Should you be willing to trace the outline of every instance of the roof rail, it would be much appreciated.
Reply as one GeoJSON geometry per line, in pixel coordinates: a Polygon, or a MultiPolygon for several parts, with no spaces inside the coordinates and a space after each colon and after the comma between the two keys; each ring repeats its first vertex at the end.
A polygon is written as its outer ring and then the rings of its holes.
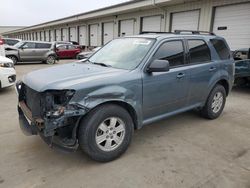
{"type": "Polygon", "coordinates": [[[142,34],[173,34],[173,32],[161,32],[147,31],[143,31],[139,33],[142,34]]]}
{"type": "Polygon", "coordinates": [[[187,30],[175,30],[174,33],[177,34],[188,33],[200,35],[201,34],[215,35],[215,33],[207,31],[201,31],[187,30]]]}

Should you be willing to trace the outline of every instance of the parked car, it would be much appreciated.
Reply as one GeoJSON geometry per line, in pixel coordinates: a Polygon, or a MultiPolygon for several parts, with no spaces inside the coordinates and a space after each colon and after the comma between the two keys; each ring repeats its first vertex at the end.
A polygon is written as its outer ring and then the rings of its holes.
{"type": "Polygon", "coordinates": [[[14,84],[16,80],[16,72],[14,68],[14,64],[11,59],[4,57],[5,56],[0,56],[0,89],[14,85],[14,84]]]}
{"type": "Polygon", "coordinates": [[[244,48],[242,49],[236,50],[233,54],[233,55],[235,62],[235,84],[238,85],[244,85],[248,83],[250,83],[250,48],[244,48]]]}
{"type": "Polygon", "coordinates": [[[74,58],[74,60],[77,56],[81,51],[82,50],[78,47],[74,45],[68,44],[61,44],[63,45],[58,45],[56,48],[56,53],[57,55],[60,59],[65,58],[74,58]]]}
{"type": "Polygon", "coordinates": [[[15,65],[19,62],[42,61],[48,64],[54,64],[58,58],[55,51],[55,47],[52,43],[48,42],[25,41],[22,41],[11,47],[12,46],[5,47],[5,49],[6,57],[11,58],[15,65]]]}
{"type": "Polygon", "coordinates": [[[86,61],[78,62],[35,71],[28,74],[16,86],[19,94],[18,101],[19,122],[22,130],[29,135],[39,134],[50,146],[74,151],[78,148],[78,144],[83,151],[93,159],[99,161],[111,161],[123,154],[130,144],[134,129],[139,129],[143,126],[163,119],[170,116],[193,109],[198,109],[204,118],[215,119],[221,115],[228,95],[232,87],[234,76],[234,62],[227,44],[223,38],[211,34],[199,34],[196,30],[195,35],[191,33],[186,35],[182,34],[148,34],[116,39],[108,43],[86,61]]]}
{"type": "Polygon", "coordinates": [[[19,39],[11,38],[2,38],[3,42],[5,45],[13,46],[22,40],[19,39]]]}
{"type": "Polygon", "coordinates": [[[101,49],[101,47],[97,47],[92,50],[88,51],[84,51],[78,54],[76,58],[76,59],[80,60],[89,58],[89,57],[100,49],[101,49]]]}
{"type": "Polygon", "coordinates": [[[5,52],[4,43],[0,35],[0,56],[5,56],[5,52]]]}
{"type": "Polygon", "coordinates": [[[79,46],[79,43],[75,41],[69,41],[71,44],[79,46]]]}

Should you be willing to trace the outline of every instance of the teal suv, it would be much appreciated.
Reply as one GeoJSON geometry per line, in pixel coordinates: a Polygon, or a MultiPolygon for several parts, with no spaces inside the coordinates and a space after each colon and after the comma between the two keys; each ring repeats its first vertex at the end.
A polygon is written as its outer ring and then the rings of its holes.
{"type": "Polygon", "coordinates": [[[176,114],[197,108],[203,117],[210,119],[215,119],[221,115],[228,95],[232,87],[234,78],[234,61],[226,41],[222,38],[211,33],[205,33],[194,31],[177,31],[173,33],[150,33],[115,39],[107,44],[86,60],[35,71],[28,74],[16,85],[18,93],[18,102],[19,124],[24,133],[28,135],[39,135],[50,147],[73,151],[79,147],[89,156],[95,160],[104,162],[114,160],[126,151],[130,143],[134,130],[176,114]]]}

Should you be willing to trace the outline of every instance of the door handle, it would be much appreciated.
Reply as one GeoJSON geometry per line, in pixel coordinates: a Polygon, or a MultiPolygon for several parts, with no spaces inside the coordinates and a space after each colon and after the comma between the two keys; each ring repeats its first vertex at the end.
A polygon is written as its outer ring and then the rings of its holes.
{"type": "Polygon", "coordinates": [[[178,79],[180,79],[184,77],[186,75],[183,73],[179,73],[177,76],[178,79]]]}
{"type": "Polygon", "coordinates": [[[216,67],[210,67],[209,71],[211,72],[216,70],[216,67]]]}

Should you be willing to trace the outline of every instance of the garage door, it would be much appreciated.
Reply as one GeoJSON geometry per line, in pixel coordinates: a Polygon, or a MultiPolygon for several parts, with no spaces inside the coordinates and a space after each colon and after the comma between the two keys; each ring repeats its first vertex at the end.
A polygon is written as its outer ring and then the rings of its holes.
{"type": "Polygon", "coordinates": [[[133,35],[134,33],[134,20],[132,19],[128,20],[124,20],[120,21],[120,31],[119,36],[122,36],[120,37],[128,35],[133,35]]]}
{"type": "Polygon", "coordinates": [[[103,44],[105,44],[110,41],[113,40],[114,36],[114,23],[112,22],[108,22],[110,23],[103,23],[103,44]]]}
{"type": "Polygon", "coordinates": [[[56,41],[61,41],[62,40],[61,37],[61,29],[57,29],[56,32],[56,41]]]}
{"type": "Polygon", "coordinates": [[[90,25],[90,46],[98,46],[98,25],[96,24],[92,25],[90,25]]]}
{"type": "Polygon", "coordinates": [[[41,41],[44,41],[45,37],[44,35],[44,31],[41,31],[41,41]]]}
{"type": "Polygon", "coordinates": [[[63,28],[62,31],[62,41],[69,41],[69,39],[68,28],[63,28]]]}
{"type": "Polygon", "coordinates": [[[172,22],[171,29],[172,32],[176,30],[198,30],[199,24],[199,19],[200,11],[198,10],[194,10],[196,11],[189,11],[174,13],[172,13],[172,17],[171,24],[172,22]]]}
{"type": "Polygon", "coordinates": [[[70,41],[77,41],[77,38],[76,35],[77,37],[76,32],[76,28],[75,27],[71,27],[70,30],[70,41]]]}
{"type": "Polygon", "coordinates": [[[217,7],[215,11],[213,30],[214,33],[221,36],[225,37],[231,49],[234,50],[241,48],[249,48],[250,46],[250,3],[246,3],[244,4],[233,5],[231,6],[217,7]]]}
{"type": "Polygon", "coordinates": [[[87,46],[87,39],[86,41],[87,37],[87,27],[85,26],[80,26],[79,29],[79,44],[85,46],[87,46]]]}
{"type": "Polygon", "coordinates": [[[53,41],[55,41],[55,30],[50,30],[50,39],[51,43],[53,41]]]}
{"type": "Polygon", "coordinates": [[[151,16],[149,17],[143,17],[142,20],[142,33],[143,31],[146,32],[144,31],[155,32],[160,32],[161,30],[161,16],[151,16]]]}
{"type": "Polygon", "coordinates": [[[45,40],[48,41],[50,40],[49,31],[48,29],[46,32],[45,30],[45,40]]]}

